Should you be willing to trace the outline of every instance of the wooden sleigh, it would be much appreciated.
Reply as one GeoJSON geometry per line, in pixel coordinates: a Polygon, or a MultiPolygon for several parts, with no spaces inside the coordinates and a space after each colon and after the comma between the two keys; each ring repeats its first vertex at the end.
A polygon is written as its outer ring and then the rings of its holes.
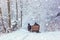
{"type": "Polygon", "coordinates": [[[29,23],[28,27],[28,31],[35,32],[39,32],[40,28],[40,25],[36,23],[35,24],[31,26],[29,23]]]}

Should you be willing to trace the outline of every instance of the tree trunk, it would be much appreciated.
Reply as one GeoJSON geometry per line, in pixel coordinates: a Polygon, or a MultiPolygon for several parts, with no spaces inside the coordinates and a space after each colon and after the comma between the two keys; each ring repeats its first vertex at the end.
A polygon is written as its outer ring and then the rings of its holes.
{"type": "Polygon", "coordinates": [[[11,26],[11,18],[10,7],[10,0],[6,0],[9,2],[7,2],[8,10],[8,22],[9,26],[7,31],[8,33],[12,31],[11,26]]]}
{"type": "MultiPolygon", "coordinates": [[[[19,23],[17,22],[18,20],[18,9],[17,0],[16,1],[16,23],[19,23]]],[[[16,26],[18,29],[18,24],[16,26]]]]}
{"type": "Polygon", "coordinates": [[[6,32],[6,29],[4,25],[2,14],[1,7],[0,9],[0,14],[2,22],[3,28],[3,32],[6,32]]]}
{"type": "Polygon", "coordinates": [[[18,22],[18,9],[17,0],[16,1],[16,19],[18,22]]]}
{"type": "Polygon", "coordinates": [[[20,2],[21,6],[20,4],[21,10],[21,28],[22,26],[22,11],[23,5],[22,0],[20,2]]]}
{"type": "Polygon", "coordinates": [[[6,0],[9,2],[7,2],[8,6],[8,22],[9,20],[8,24],[9,22],[9,28],[11,28],[11,19],[10,8],[10,0],[6,0]]]}

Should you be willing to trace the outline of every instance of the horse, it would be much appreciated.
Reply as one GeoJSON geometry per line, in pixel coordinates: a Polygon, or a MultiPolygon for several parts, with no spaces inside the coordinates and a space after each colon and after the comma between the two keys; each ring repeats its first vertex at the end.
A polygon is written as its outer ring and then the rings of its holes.
{"type": "Polygon", "coordinates": [[[28,25],[28,31],[31,31],[31,26],[29,22],[28,25]]]}

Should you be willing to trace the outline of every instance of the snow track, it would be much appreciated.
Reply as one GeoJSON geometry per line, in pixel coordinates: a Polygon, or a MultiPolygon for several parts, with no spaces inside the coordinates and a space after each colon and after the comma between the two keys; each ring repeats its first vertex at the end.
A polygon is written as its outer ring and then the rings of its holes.
{"type": "Polygon", "coordinates": [[[17,31],[12,33],[6,34],[0,36],[0,40],[60,40],[60,32],[51,32],[39,33],[35,33],[29,32],[23,29],[19,29],[21,30],[17,30],[17,31]]]}

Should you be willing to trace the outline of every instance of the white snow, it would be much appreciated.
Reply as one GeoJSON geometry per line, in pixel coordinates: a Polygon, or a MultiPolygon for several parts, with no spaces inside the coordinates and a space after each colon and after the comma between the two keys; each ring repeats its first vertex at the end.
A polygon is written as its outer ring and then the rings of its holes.
{"type": "Polygon", "coordinates": [[[60,6],[57,7],[60,9],[60,6]]]}
{"type": "Polygon", "coordinates": [[[7,34],[2,35],[0,36],[0,40],[60,40],[60,32],[59,31],[55,32],[50,32],[40,33],[36,33],[28,32],[27,30],[21,29],[19,30],[18,30],[14,32],[7,34]]]}

